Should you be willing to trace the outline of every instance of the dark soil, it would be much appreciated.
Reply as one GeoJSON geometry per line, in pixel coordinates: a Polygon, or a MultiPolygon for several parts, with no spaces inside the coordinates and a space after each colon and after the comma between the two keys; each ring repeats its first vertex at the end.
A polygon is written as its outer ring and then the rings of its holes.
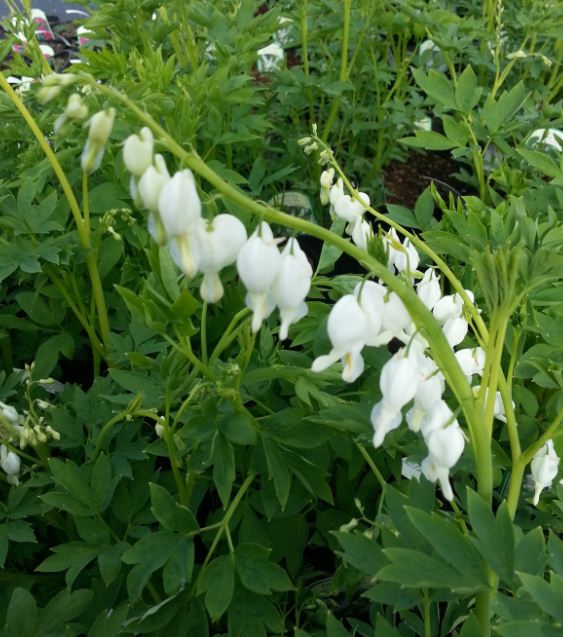
{"type": "Polygon", "coordinates": [[[453,176],[459,169],[459,164],[449,157],[438,153],[423,153],[411,151],[403,162],[395,160],[388,164],[383,170],[383,181],[385,193],[385,203],[398,204],[412,209],[418,197],[433,181],[442,196],[447,197],[450,191],[457,196],[470,194],[472,189],[453,176]]]}

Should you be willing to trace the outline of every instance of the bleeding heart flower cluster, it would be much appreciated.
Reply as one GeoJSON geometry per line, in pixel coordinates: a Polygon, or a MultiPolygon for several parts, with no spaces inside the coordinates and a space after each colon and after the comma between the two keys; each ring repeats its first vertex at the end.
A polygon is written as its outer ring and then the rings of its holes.
{"type": "MultiPolygon", "coordinates": [[[[312,371],[321,372],[339,360],[343,366],[342,377],[345,382],[354,382],[364,370],[362,354],[363,347],[387,345],[394,338],[405,344],[382,368],[380,379],[381,400],[372,408],[371,421],[374,429],[373,444],[379,448],[388,433],[399,427],[404,418],[412,431],[422,435],[429,453],[420,467],[427,479],[439,482],[445,497],[452,501],[453,494],[449,480],[449,472],[459,459],[465,446],[465,439],[457,419],[443,398],[445,379],[435,363],[426,353],[428,343],[417,331],[415,324],[399,297],[379,282],[369,281],[357,285],[352,294],[345,295],[336,302],[328,317],[327,328],[332,350],[313,361],[312,371]]],[[[381,237],[387,253],[387,266],[390,271],[403,277],[413,285],[417,295],[441,326],[447,341],[453,349],[465,339],[469,326],[464,314],[464,302],[459,294],[443,295],[438,274],[431,267],[422,273],[417,270],[420,260],[417,251],[408,238],[402,241],[393,227],[381,237]]],[[[345,193],[342,178],[334,182],[335,173],[332,167],[321,174],[321,203],[330,204],[332,214],[347,221],[346,232],[358,247],[365,249],[374,236],[372,226],[363,216],[370,203],[368,194],[360,193],[354,198],[345,193]]],[[[478,347],[459,350],[455,355],[470,383],[474,375],[482,375],[486,353],[478,347]]],[[[502,400],[497,392],[494,416],[503,419],[502,400]]],[[[472,291],[466,290],[467,296],[473,301],[472,291]]],[[[473,391],[479,392],[478,384],[473,391]]]]}
{"type": "Polygon", "coordinates": [[[131,193],[136,204],[149,210],[149,231],[157,243],[168,246],[173,260],[187,277],[193,277],[200,272],[203,276],[200,288],[201,299],[214,304],[222,298],[224,291],[219,275],[223,268],[236,262],[238,273],[247,290],[246,304],[253,311],[252,330],[257,332],[263,322],[277,306],[280,312],[280,340],[287,338],[289,326],[307,314],[305,299],[310,289],[312,269],[297,240],[290,238],[281,254],[277,246],[283,239],[274,238],[271,228],[263,221],[249,238],[245,226],[237,217],[229,214],[220,214],[209,220],[202,216],[202,206],[193,174],[188,168],[170,176],[164,158],[158,154],[153,157],[154,140],[150,129],[144,127],[138,135],[131,135],[125,142],[123,150],[124,163],[131,174],[131,193]]]}

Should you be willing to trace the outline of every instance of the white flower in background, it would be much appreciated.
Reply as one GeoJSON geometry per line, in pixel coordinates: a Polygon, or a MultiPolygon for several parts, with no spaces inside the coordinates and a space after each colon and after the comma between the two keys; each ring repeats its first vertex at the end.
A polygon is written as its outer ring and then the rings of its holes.
{"type": "Polygon", "coordinates": [[[281,341],[287,338],[289,326],[307,314],[307,307],[304,301],[309,291],[313,272],[310,264],[305,254],[295,238],[290,238],[282,253],[280,268],[272,289],[274,300],[279,309],[281,321],[279,336],[281,341]]]}
{"type": "Polygon", "coordinates": [[[440,284],[440,277],[433,268],[428,268],[419,282],[416,287],[417,294],[420,299],[429,310],[432,310],[441,298],[442,296],[440,284]]]}
{"type": "Polygon", "coordinates": [[[469,382],[471,382],[471,377],[475,374],[482,376],[483,371],[486,359],[485,351],[480,347],[470,348],[460,350],[455,353],[455,356],[463,372],[466,376],[469,382]]]}
{"type": "Polygon", "coordinates": [[[284,60],[284,48],[277,42],[272,42],[271,44],[258,50],[257,68],[259,72],[264,73],[273,72],[280,68],[284,60]]]}
{"type": "Polygon", "coordinates": [[[21,464],[19,456],[13,452],[8,450],[7,446],[2,444],[0,447],[0,466],[7,476],[7,480],[10,484],[17,485],[18,483],[18,476],[21,464]]]}
{"type": "Polygon", "coordinates": [[[247,235],[245,226],[239,219],[229,214],[220,214],[209,222],[203,221],[196,231],[200,254],[199,263],[199,270],[204,274],[200,289],[202,299],[211,303],[216,303],[223,297],[224,289],[218,274],[223,268],[235,261],[240,250],[247,240],[247,235]]]}
{"type": "Polygon", "coordinates": [[[74,93],[69,96],[65,111],[56,119],[54,126],[54,133],[64,133],[68,127],[66,125],[69,119],[81,120],[86,118],[88,114],[88,108],[84,103],[82,98],[78,93],[74,93]]]}
{"type": "Polygon", "coordinates": [[[423,461],[421,466],[423,473],[427,479],[433,482],[439,481],[444,497],[449,501],[453,501],[454,495],[449,480],[449,471],[457,462],[462,455],[465,443],[464,436],[456,420],[454,423],[442,428],[435,429],[430,433],[426,439],[429,453],[428,457],[423,461]]]}
{"type": "Polygon", "coordinates": [[[535,490],[533,503],[536,507],[539,502],[540,495],[543,489],[551,487],[553,481],[557,476],[559,464],[559,458],[556,453],[554,447],[553,440],[549,439],[546,443],[535,455],[531,463],[531,471],[533,479],[535,483],[535,490]]]}
{"type": "Polygon", "coordinates": [[[237,257],[237,270],[248,292],[246,299],[247,306],[253,310],[252,329],[255,333],[259,330],[263,320],[269,316],[275,307],[275,303],[272,297],[271,290],[281,266],[281,256],[271,229],[267,223],[262,222],[241,249],[237,257]]]}
{"type": "Polygon", "coordinates": [[[527,142],[537,146],[537,145],[544,146],[559,152],[563,152],[563,131],[552,128],[547,129],[538,129],[532,132],[528,137],[527,142]]]}
{"type": "Polygon", "coordinates": [[[7,420],[10,424],[14,425],[20,422],[21,418],[16,409],[12,406],[8,405],[1,401],[0,402],[0,415],[7,420]]]}
{"type": "Polygon", "coordinates": [[[136,177],[141,177],[152,163],[154,139],[151,130],[147,127],[143,127],[138,135],[130,135],[125,141],[123,149],[123,159],[126,167],[129,172],[136,177]]]}
{"type": "Polygon", "coordinates": [[[382,398],[372,409],[371,420],[374,430],[373,444],[377,448],[382,444],[387,433],[399,426],[402,420],[402,408],[414,398],[422,378],[416,363],[416,356],[407,353],[405,347],[396,353],[382,368],[379,381],[382,398]]]}
{"type": "Polygon", "coordinates": [[[366,313],[362,308],[354,295],[349,294],[340,298],[335,304],[330,312],[327,325],[328,335],[332,345],[332,349],[328,354],[316,358],[312,366],[312,371],[317,372],[323,371],[338,360],[342,360],[343,366],[342,379],[347,382],[353,382],[361,375],[364,365],[361,352],[369,332],[369,322],[366,313]]]}
{"type": "Polygon", "coordinates": [[[321,191],[320,196],[321,204],[325,205],[329,202],[330,198],[330,193],[333,183],[335,173],[335,169],[331,167],[322,172],[320,179],[321,191]]]}
{"type": "MultiPolygon", "coordinates": [[[[505,410],[504,405],[500,391],[496,391],[495,396],[493,410],[493,417],[503,422],[506,422],[505,410]]],[[[473,396],[477,397],[479,393],[481,385],[477,385],[472,387],[473,396]]],[[[488,400],[488,394],[489,390],[487,386],[485,389],[484,404],[486,404],[488,400]]],[[[511,400],[513,408],[515,405],[514,401],[511,400]]]]}

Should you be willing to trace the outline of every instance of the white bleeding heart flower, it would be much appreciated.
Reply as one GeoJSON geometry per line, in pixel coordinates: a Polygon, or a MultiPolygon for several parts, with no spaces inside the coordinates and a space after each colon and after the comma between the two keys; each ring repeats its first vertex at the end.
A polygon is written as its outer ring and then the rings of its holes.
{"type": "Polygon", "coordinates": [[[446,339],[452,348],[460,344],[468,333],[468,322],[463,318],[459,317],[455,317],[447,320],[442,327],[446,339]]]}
{"type": "Polygon", "coordinates": [[[114,107],[107,110],[100,111],[93,115],[89,122],[89,128],[88,137],[81,156],[81,162],[82,170],[87,173],[91,173],[98,169],[104,154],[105,146],[111,132],[116,114],[114,107]]]}
{"type": "Polygon", "coordinates": [[[379,447],[383,444],[385,436],[390,432],[398,428],[402,421],[402,415],[401,410],[397,411],[393,406],[387,405],[383,400],[374,405],[371,412],[370,417],[374,431],[372,442],[375,448],[379,447]]]}
{"type": "Polygon", "coordinates": [[[444,428],[435,429],[426,439],[429,452],[428,456],[422,463],[422,470],[426,478],[433,482],[439,481],[444,496],[448,501],[452,501],[454,496],[449,479],[449,471],[457,462],[462,455],[465,443],[463,434],[458,424],[454,423],[444,428]]]}
{"type": "Polygon", "coordinates": [[[7,475],[7,481],[12,484],[17,485],[18,483],[18,476],[21,466],[21,464],[19,456],[13,452],[8,450],[7,446],[2,444],[0,447],[0,466],[7,475]]]}
{"type": "Polygon", "coordinates": [[[211,303],[216,303],[223,297],[224,289],[218,274],[220,270],[234,262],[247,239],[246,229],[243,223],[237,218],[229,214],[220,214],[210,221],[203,221],[198,225],[195,233],[199,247],[199,269],[203,274],[200,292],[202,299],[211,303]]]}
{"type": "Polygon", "coordinates": [[[325,205],[329,202],[330,198],[330,191],[332,187],[335,173],[334,167],[330,167],[322,172],[320,179],[321,191],[320,196],[321,204],[325,205]]]}
{"type": "Polygon", "coordinates": [[[337,200],[344,195],[344,186],[342,178],[338,178],[337,182],[331,186],[329,194],[329,202],[333,207],[337,200]]]}
{"type": "Polygon", "coordinates": [[[354,295],[349,294],[340,298],[335,304],[330,312],[327,325],[328,335],[332,345],[332,349],[329,354],[316,358],[312,366],[312,371],[321,372],[337,361],[342,359],[343,365],[342,379],[348,382],[353,382],[359,377],[363,370],[364,364],[360,353],[365,343],[369,330],[369,323],[368,318],[354,295]]]}
{"type": "Polygon", "coordinates": [[[274,299],[279,309],[281,321],[279,336],[280,340],[287,338],[289,326],[307,314],[307,307],[304,301],[309,291],[313,272],[310,264],[305,254],[295,238],[291,238],[284,249],[281,256],[281,265],[272,289],[274,299]]]}
{"type": "Polygon", "coordinates": [[[456,358],[463,372],[467,377],[469,382],[474,374],[482,375],[486,359],[485,351],[480,346],[475,348],[468,348],[460,350],[455,353],[456,358]]]}
{"type": "Polygon", "coordinates": [[[555,451],[553,440],[549,439],[546,443],[535,455],[531,463],[531,471],[535,484],[535,489],[533,503],[536,507],[539,502],[539,498],[543,489],[551,487],[553,481],[557,476],[560,459],[555,451]]]}
{"type": "Polygon", "coordinates": [[[125,141],[123,149],[123,159],[126,167],[129,172],[136,177],[141,177],[150,165],[152,164],[154,139],[151,130],[147,127],[143,127],[138,135],[134,134],[129,136],[125,141]]]}
{"type": "Polygon", "coordinates": [[[388,292],[384,298],[384,309],[382,319],[382,326],[383,330],[394,336],[400,337],[401,333],[409,329],[413,322],[411,317],[399,296],[394,292],[388,292]]]}
{"type": "Polygon", "coordinates": [[[169,251],[173,261],[188,278],[192,278],[197,274],[201,256],[201,250],[196,233],[187,233],[170,238],[169,251]]]}
{"type": "Polygon", "coordinates": [[[360,306],[365,313],[368,323],[368,328],[365,338],[365,345],[378,346],[381,344],[381,332],[383,316],[385,306],[384,302],[384,298],[387,292],[384,286],[373,281],[365,281],[355,286],[354,294],[357,299],[360,306]]]}
{"type": "Polygon", "coordinates": [[[374,235],[372,225],[366,220],[359,217],[354,223],[351,230],[351,236],[352,240],[356,246],[367,251],[368,246],[374,235]]]}
{"type": "Polygon", "coordinates": [[[460,296],[457,294],[443,296],[434,306],[432,311],[434,316],[439,323],[444,324],[447,320],[460,317],[463,312],[463,302],[460,296]]]}
{"type": "Polygon", "coordinates": [[[171,179],[163,155],[157,154],[154,158],[154,165],[149,166],[138,181],[137,188],[141,199],[144,205],[152,214],[158,214],[158,203],[161,192],[165,184],[171,179]]]}
{"type": "Polygon", "coordinates": [[[352,224],[361,218],[366,207],[370,205],[369,195],[360,192],[358,194],[361,200],[354,199],[349,195],[343,195],[338,198],[333,205],[334,214],[352,224]]]}
{"type": "Polygon", "coordinates": [[[277,247],[278,241],[274,239],[273,233],[267,223],[263,221],[242,247],[237,257],[237,270],[248,292],[246,300],[247,304],[253,311],[252,328],[254,332],[258,331],[263,321],[273,311],[275,304],[271,295],[271,289],[281,266],[281,255],[277,247]]]}
{"type": "Polygon", "coordinates": [[[201,217],[201,202],[197,190],[193,173],[188,168],[178,172],[163,185],[158,201],[158,208],[162,222],[169,238],[177,237],[194,231],[201,217]]]}
{"type": "Polygon", "coordinates": [[[421,279],[416,288],[416,292],[420,299],[429,310],[432,310],[441,298],[440,278],[432,268],[428,268],[421,279]]]}

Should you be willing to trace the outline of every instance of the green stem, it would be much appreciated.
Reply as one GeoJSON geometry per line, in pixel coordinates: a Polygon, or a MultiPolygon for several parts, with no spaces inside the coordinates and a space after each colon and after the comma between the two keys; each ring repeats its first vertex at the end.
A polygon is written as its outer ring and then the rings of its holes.
{"type": "Polygon", "coordinates": [[[201,356],[202,362],[205,366],[208,364],[207,345],[207,319],[208,305],[207,301],[203,301],[200,324],[201,356]]]}
{"type": "MultiPolygon", "coordinates": [[[[341,50],[341,61],[339,77],[339,81],[343,83],[347,78],[348,49],[350,26],[351,8],[352,0],[343,0],[344,20],[342,41],[341,50]]],[[[337,115],[340,104],[339,100],[334,100],[322,134],[322,139],[326,141],[329,138],[331,130],[334,124],[334,121],[337,115]]]]}
{"type": "Polygon", "coordinates": [[[431,627],[430,606],[430,599],[428,591],[426,588],[423,592],[423,610],[424,632],[424,637],[432,637],[431,627]]]}

